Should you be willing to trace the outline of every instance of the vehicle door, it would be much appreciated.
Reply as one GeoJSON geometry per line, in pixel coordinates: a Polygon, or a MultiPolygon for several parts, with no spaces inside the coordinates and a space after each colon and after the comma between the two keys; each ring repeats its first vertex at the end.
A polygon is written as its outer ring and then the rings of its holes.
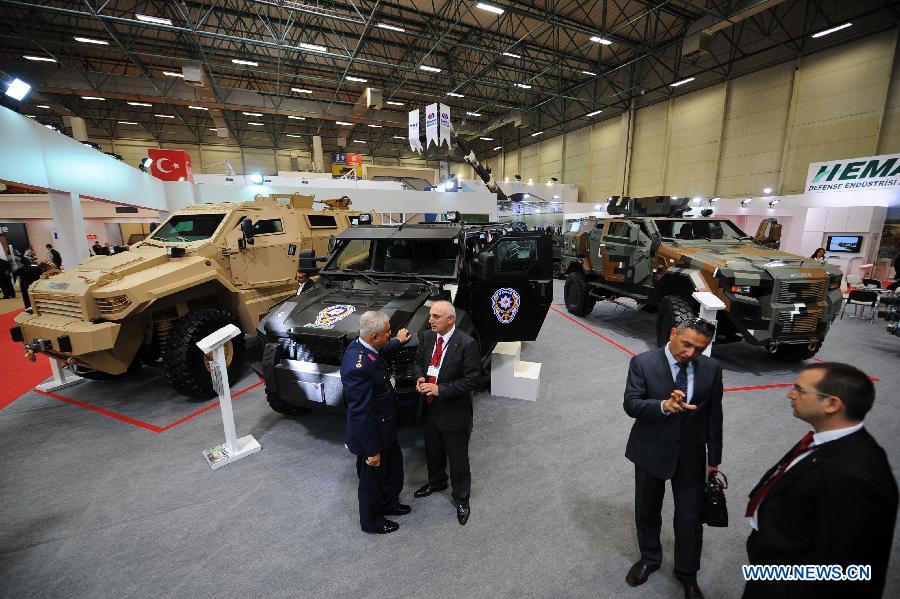
{"type": "Polygon", "coordinates": [[[260,219],[253,215],[245,215],[228,233],[226,240],[233,282],[237,288],[282,285],[294,279],[298,262],[298,251],[297,226],[293,215],[285,213],[273,215],[263,215],[260,219]],[[252,227],[252,236],[248,238],[239,223],[244,219],[251,219],[252,227]]]}
{"type": "Polygon", "coordinates": [[[651,238],[642,222],[624,219],[612,219],[605,224],[598,246],[598,256],[602,261],[602,269],[604,280],[633,285],[649,285],[652,277],[651,259],[651,238]]]}
{"type": "Polygon", "coordinates": [[[541,232],[512,232],[499,238],[478,255],[466,308],[472,318],[483,345],[503,341],[523,341],[536,339],[552,300],[552,258],[553,254],[552,237],[541,232]]]}

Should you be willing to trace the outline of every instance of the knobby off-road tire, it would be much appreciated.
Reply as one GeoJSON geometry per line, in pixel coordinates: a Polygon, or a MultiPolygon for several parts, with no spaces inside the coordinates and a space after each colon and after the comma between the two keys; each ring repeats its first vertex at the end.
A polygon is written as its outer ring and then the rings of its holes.
{"type": "Polygon", "coordinates": [[[564,289],[564,297],[567,310],[572,314],[579,316],[584,316],[591,313],[597,301],[589,296],[587,283],[582,273],[578,272],[573,272],[566,277],[564,289]]]}
{"type": "Polygon", "coordinates": [[[657,337],[657,346],[662,347],[668,342],[671,330],[674,327],[685,320],[695,317],[696,313],[688,299],[675,295],[669,295],[664,297],[660,303],[657,315],[657,323],[656,327],[657,337]]]}
{"type": "MultiPolygon", "coordinates": [[[[181,394],[198,399],[209,399],[216,395],[211,376],[202,351],[196,346],[197,342],[217,330],[228,324],[237,324],[236,319],[228,312],[219,308],[202,308],[190,312],[176,321],[169,337],[163,359],[163,363],[169,384],[181,394]]],[[[245,346],[244,336],[240,334],[226,344],[226,361],[230,383],[236,381],[243,367],[245,346]],[[231,347],[229,353],[228,343],[231,347]]]]}

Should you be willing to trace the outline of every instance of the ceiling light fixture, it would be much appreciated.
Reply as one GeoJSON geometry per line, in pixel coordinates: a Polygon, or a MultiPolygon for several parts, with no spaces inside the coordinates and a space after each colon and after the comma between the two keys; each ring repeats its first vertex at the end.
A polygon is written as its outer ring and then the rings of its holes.
{"type": "Polygon", "coordinates": [[[87,100],[94,100],[105,101],[105,98],[101,97],[91,96],[81,96],[82,99],[87,100]]]}
{"type": "Polygon", "coordinates": [[[611,40],[598,36],[591,36],[590,41],[604,45],[610,45],[613,43],[611,40]]]}
{"type": "Polygon", "coordinates": [[[447,95],[451,97],[460,98],[466,97],[462,94],[461,94],[454,92],[448,92],[447,95]]]}
{"type": "Polygon", "coordinates": [[[529,136],[534,137],[541,135],[543,132],[543,131],[540,131],[533,133],[529,136]]]}
{"type": "Polygon", "coordinates": [[[183,78],[184,77],[183,73],[171,71],[163,71],[163,74],[167,76],[174,77],[179,77],[183,78]]]}
{"type": "Polygon", "coordinates": [[[138,125],[138,123],[137,122],[125,121],[118,121],[119,124],[128,125],[138,125]]]}
{"type": "Polygon", "coordinates": [[[368,124],[367,126],[371,128],[382,128],[382,125],[372,124],[368,124]]]}
{"type": "Polygon", "coordinates": [[[353,123],[349,122],[341,121],[336,121],[337,126],[338,125],[345,126],[353,126],[353,123]]]}
{"type": "Polygon", "coordinates": [[[231,62],[235,64],[250,66],[255,66],[253,67],[259,66],[258,62],[239,59],[232,59],[231,62]]]}
{"type": "Polygon", "coordinates": [[[292,134],[286,134],[287,137],[296,138],[300,138],[304,137],[302,135],[292,134]]]}
{"type": "Polygon", "coordinates": [[[770,187],[766,187],[762,190],[764,194],[768,194],[772,193],[772,189],[770,187]]]}
{"type": "Polygon", "coordinates": [[[480,140],[487,141],[493,141],[494,139],[490,137],[479,137],[480,140]]]}
{"type": "Polygon", "coordinates": [[[530,89],[533,87],[530,85],[521,83],[517,83],[516,86],[523,89],[530,89]]]}
{"type": "Polygon", "coordinates": [[[841,25],[825,30],[816,33],[811,35],[812,38],[817,38],[851,27],[852,23],[848,22],[841,25]]]}
{"type": "Polygon", "coordinates": [[[689,78],[684,79],[674,83],[670,84],[671,87],[677,87],[683,85],[692,81],[696,78],[693,77],[689,77],[689,78]]]}
{"type": "Polygon", "coordinates": [[[358,139],[352,139],[353,143],[361,144],[365,144],[366,142],[366,141],[358,139]]]}
{"type": "Polygon", "coordinates": [[[312,90],[308,89],[295,88],[291,88],[291,92],[292,91],[296,93],[308,94],[312,94],[313,92],[312,90]]]}
{"type": "Polygon", "coordinates": [[[499,15],[504,13],[505,9],[494,5],[482,2],[476,3],[476,8],[490,12],[499,15]]]}
{"type": "Polygon", "coordinates": [[[13,79],[6,89],[6,95],[15,100],[21,101],[31,90],[31,86],[20,79],[13,79]]]}
{"type": "MultiPolygon", "coordinates": [[[[492,151],[496,151],[502,149],[502,146],[497,146],[493,148],[492,147],[492,151]]],[[[508,181],[508,178],[507,179],[508,181]]]]}
{"type": "Polygon", "coordinates": [[[176,118],[172,115],[159,114],[155,114],[156,117],[161,118],[173,119],[176,118]]]}
{"type": "Polygon", "coordinates": [[[482,116],[481,113],[475,112],[468,112],[467,110],[466,114],[469,116],[478,117],[482,116]]]}
{"type": "Polygon", "coordinates": [[[264,124],[260,122],[248,122],[247,125],[254,126],[263,126],[264,124]]]}
{"type": "Polygon", "coordinates": [[[148,103],[140,102],[134,102],[130,101],[126,103],[129,105],[136,106],[148,107],[152,107],[152,104],[148,103]]]}
{"type": "Polygon", "coordinates": [[[242,112],[242,114],[246,116],[261,117],[264,115],[260,113],[246,112],[242,112]]]}
{"type": "Polygon", "coordinates": [[[599,114],[603,112],[602,109],[601,110],[597,110],[589,113],[585,115],[587,117],[585,118],[590,118],[599,114]]]}
{"type": "Polygon", "coordinates": [[[218,131],[218,129],[214,127],[213,128],[209,128],[209,131],[218,131]]]}
{"type": "Polygon", "coordinates": [[[293,115],[288,115],[287,117],[288,119],[297,120],[306,120],[306,117],[293,115]]]}
{"type": "Polygon", "coordinates": [[[263,183],[264,179],[261,173],[251,173],[248,177],[249,181],[254,184],[259,185],[263,183]]]}
{"type": "Polygon", "coordinates": [[[389,100],[385,102],[385,103],[389,105],[402,106],[405,104],[402,102],[389,100]]]}
{"type": "Polygon", "coordinates": [[[356,82],[364,83],[368,81],[366,78],[363,78],[351,76],[347,76],[345,80],[356,82]]]}
{"type": "Polygon", "coordinates": [[[598,74],[587,70],[582,70],[581,72],[584,74],[591,76],[595,76],[598,74]]]}
{"type": "Polygon", "coordinates": [[[419,69],[424,71],[436,73],[440,73],[442,69],[435,67],[434,67],[427,65],[421,65],[420,64],[419,69]]]}
{"type": "Polygon", "coordinates": [[[189,105],[188,108],[191,109],[195,110],[208,111],[209,109],[205,107],[189,105]]]}
{"type": "Polygon", "coordinates": [[[377,27],[388,30],[399,32],[405,32],[406,30],[401,27],[392,25],[385,23],[377,23],[377,27]]]}
{"type": "Polygon", "coordinates": [[[82,43],[86,43],[100,45],[109,45],[108,41],[91,38],[83,37],[79,37],[77,36],[73,38],[78,42],[82,43]]]}
{"type": "Polygon", "coordinates": [[[403,140],[408,139],[402,136],[393,136],[392,139],[398,139],[403,140]]]}
{"type": "Polygon", "coordinates": [[[37,108],[48,109],[50,109],[50,106],[48,105],[37,105],[37,108]]]}
{"type": "Polygon", "coordinates": [[[503,52],[502,55],[505,56],[520,59],[523,57],[520,55],[508,52],[503,52]]]}
{"type": "Polygon", "coordinates": [[[30,55],[25,55],[22,57],[30,61],[45,62],[51,62],[55,63],[58,61],[55,59],[50,57],[30,55]]]}
{"type": "Polygon", "coordinates": [[[135,14],[135,18],[140,21],[145,22],[164,25],[173,25],[173,23],[170,19],[164,18],[141,14],[135,14]]]}
{"type": "Polygon", "coordinates": [[[298,45],[299,47],[310,51],[322,53],[326,53],[328,51],[327,47],[315,44],[307,43],[299,43],[298,45]]]}

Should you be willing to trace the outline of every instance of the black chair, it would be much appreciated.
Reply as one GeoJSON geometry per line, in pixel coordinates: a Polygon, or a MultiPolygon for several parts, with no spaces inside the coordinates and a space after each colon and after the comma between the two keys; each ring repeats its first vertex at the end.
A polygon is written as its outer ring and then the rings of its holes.
{"type": "Polygon", "coordinates": [[[871,307],[871,313],[870,322],[875,320],[875,307],[879,299],[879,295],[876,291],[863,289],[851,289],[842,309],[840,317],[842,319],[847,306],[852,303],[855,307],[854,316],[855,317],[860,306],[864,306],[863,311],[865,315],[865,306],[871,307]]]}
{"type": "Polygon", "coordinates": [[[865,287],[874,287],[878,289],[882,289],[882,281],[874,279],[868,278],[862,278],[862,285],[865,287]]]}

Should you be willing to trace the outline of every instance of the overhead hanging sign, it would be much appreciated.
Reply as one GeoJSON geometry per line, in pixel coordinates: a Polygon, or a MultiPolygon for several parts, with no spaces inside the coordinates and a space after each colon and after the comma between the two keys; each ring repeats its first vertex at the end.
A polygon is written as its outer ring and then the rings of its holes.
{"type": "Polygon", "coordinates": [[[409,111],[408,116],[409,116],[408,137],[411,151],[421,152],[423,149],[420,139],[419,122],[419,109],[409,111]]]}
{"type": "Polygon", "coordinates": [[[439,147],[438,126],[438,103],[427,105],[425,113],[426,115],[425,123],[426,131],[426,142],[425,147],[426,149],[430,147],[432,142],[439,147]]]}
{"type": "Polygon", "coordinates": [[[446,142],[448,149],[453,147],[451,141],[450,111],[449,107],[443,104],[439,104],[439,113],[440,117],[439,130],[439,140],[438,147],[441,147],[446,142]]]}
{"type": "Polygon", "coordinates": [[[809,164],[805,192],[838,192],[874,189],[900,189],[900,153],[870,157],[855,158],[814,163],[809,164]]]}

